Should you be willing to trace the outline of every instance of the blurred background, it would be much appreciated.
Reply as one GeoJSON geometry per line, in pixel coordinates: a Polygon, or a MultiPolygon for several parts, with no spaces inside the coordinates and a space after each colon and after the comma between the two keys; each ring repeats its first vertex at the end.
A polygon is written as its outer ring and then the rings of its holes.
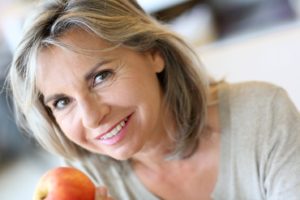
{"type": "MultiPolygon", "coordinates": [[[[300,83],[299,75],[300,39],[300,0],[162,0],[138,0],[142,7],[149,13],[163,22],[194,45],[209,73],[217,79],[224,79],[230,82],[253,80],[267,81],[281,86],[286,89],[299,110],[300,107],[300,92],[297,87],[300,83]]],[[[47,153],[25,134],[18,130],[13,120],[12,109],[6,90],[3,86],[12,56],[19,39],[24,19],[31,9],[34,1],[26,0],[0,0],[0,85],[1,89],[0,98],[0,200],[31,199],[35,184],[40,176],[48,169],[60,164],[59,159],[47,153]]]]}

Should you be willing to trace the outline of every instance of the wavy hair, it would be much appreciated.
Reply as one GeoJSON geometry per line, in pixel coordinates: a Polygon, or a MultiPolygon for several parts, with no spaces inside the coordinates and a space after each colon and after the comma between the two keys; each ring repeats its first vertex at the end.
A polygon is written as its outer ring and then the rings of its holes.
{"type": "Polygon", "coordinates": [[[197,146],[199,138],[204,130],[206,120],[208,77],[196,54],[188,44],[175,34],[169,31],[167,27],[150,16],[133,0],[48,0],[37,7],[35,14],[27,21],[22,39],[15,52],[8,79],[13,98],[17,123],[37,140],[46,150],[60,155],[68,159],[76,159],[87,154],[88,152],[69,140],[62,132],[51,113],[43,103],[41,94],[36,87],[37,56],[43,47],[50,45],[57,45],[60,36],[73,28],[79,28],[95,34],[104,40],[115,46],[121,45],[140,52],[155,49],[160,51],[165,61],[165,69],[157,76],[164,93],[165,104],[168,108],[175,126],[172,136],[176,145],[169,158],[183,158],[191,155],[197,146]]]}

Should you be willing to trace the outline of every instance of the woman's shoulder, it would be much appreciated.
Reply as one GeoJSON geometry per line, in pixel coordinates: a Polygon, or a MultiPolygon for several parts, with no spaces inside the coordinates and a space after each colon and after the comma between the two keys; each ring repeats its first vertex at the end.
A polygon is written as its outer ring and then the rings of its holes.
{"type": "Polygon", "coordinates": [[[225,83],[220,86],[221,99],[220,100],[221,109],[222,135],[222,163],[222,175],[219,179],[218,186],[215,193],[215,197],[230,195],[235,195],[235,199],[246,199],[254,195],[253,191],[257,191],[257,199],[265,195],[264,191],[266,190],[270,193],[278,194],[278,191],[291,191],[291,194],[298,194],[299,188],[299,179],[291,179],[291,184],[286,185],[286,178],[293,178],[292,174],[299,174],[299,165],[295,165],[294,161],[298,159],[299,151],[300,137],[299,133],[300,127],[300,117],[299,113],[287,94],[282,88],[270,83],[260,82],[244,82],[242,83],[225,83]],[[277,181],[265,182],[264,177],[272,177],[275,173],[277,181]],[[240,174],[245,174],[248,176],[240,176],[240,174]],[[236,163],[240,166],[236,169],[236,163]],[[264,169],[260,172],[256,169],[264,169]],[[255,178],[258,182],[252,182],[255,178]],[[229,180],[232,184],[226,184],[229,180]],[[265,188],[261,188],[262,184],[265,188]],[[229,192],[234,190],[234,193],[229,192]],[[235,173],[230,172],[235,171],[235,173]]]}
{"type": "Polygon", "coordinates": [[[274,84],[268,82],[256,81],[246,81],[248,82],[229,83],[225,82],[220,84],[219,88],[222,92],[222,90],[227,90],[227,92],[230,92],[230,95],[239,95],[239,96],[243,95],[247,95],[247,97],[252,96],[260,95],[260,97],[263,97],[272,94],[276,93],[277,90],[282,90],[282,88],[274,84]]]}
{"type": "MultiPolygon", "coordinates": [[[[229,126],[233,128],[244,135],[245,131],[250,131],[253,136],[257,133],[274,133],[275,126],[300,126],[300,115],[298,110],[286,91],[280,87],[273,84],[262,82],[245,82],[243,83],[237,83],[231,84],[225,83],[220,90],[219,110],[220,114],[220,120],[223,128],[229,126]]],[[[267,134],[263,135],[267,137],[271,136],[267,134]]]]}
{"type": "Polygon", "coordinates": [[[260,127],[262,123],[266,125],[267,124],[273,124],[278,121],[282,120],[282,116],[291,115],[292,112],[294,116],[300,115],[298,111],[285,90],[278,86],[270,83],[253,81],[252,82],[232,83],[225,83],[220,85],[219,92],[219,104],[220,120],[223,128],[231,125],[238,129],[241,128],[241,132],[245,132],[245,127],[249,128],[248,130],[255,129],[255,127],[260,127]]]}
{"type": "Polygon", "coordinates": [[[220,84],[219,89],[219,95],[220,101],[227,101],[228,106],[238,107],[242,107],[251,109],[263,107],[271,104],[274,98],[280,93],[285,93],[284,89],[274,84],[266,82],[256,81],[247,81],[249,82],[229,83],[225,82],[220,84]]]}

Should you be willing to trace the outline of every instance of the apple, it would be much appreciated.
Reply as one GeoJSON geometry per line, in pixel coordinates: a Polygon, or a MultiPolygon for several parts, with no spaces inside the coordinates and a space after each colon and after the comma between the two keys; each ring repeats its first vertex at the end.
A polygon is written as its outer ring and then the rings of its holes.
{"type": "Polygon", "coordinates": [[[95,200],[95,195],[96,187],[92,181],[84,173],[77,169],[69,167],[57,167],[46,172],[40,179],[35,189],[34,194],[33,200],[95,200]]]}

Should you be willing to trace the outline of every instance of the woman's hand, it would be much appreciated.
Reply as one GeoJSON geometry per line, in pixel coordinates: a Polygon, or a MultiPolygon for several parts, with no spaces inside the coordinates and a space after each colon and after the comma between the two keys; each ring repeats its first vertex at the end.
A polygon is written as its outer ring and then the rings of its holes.
{"type": "Polygon", "coordinates": [[[96,189],[96,193],[95,200],[114,200],[113,198],[108,196],[108,191],[106,187],[97,187],[96,189]]]}

